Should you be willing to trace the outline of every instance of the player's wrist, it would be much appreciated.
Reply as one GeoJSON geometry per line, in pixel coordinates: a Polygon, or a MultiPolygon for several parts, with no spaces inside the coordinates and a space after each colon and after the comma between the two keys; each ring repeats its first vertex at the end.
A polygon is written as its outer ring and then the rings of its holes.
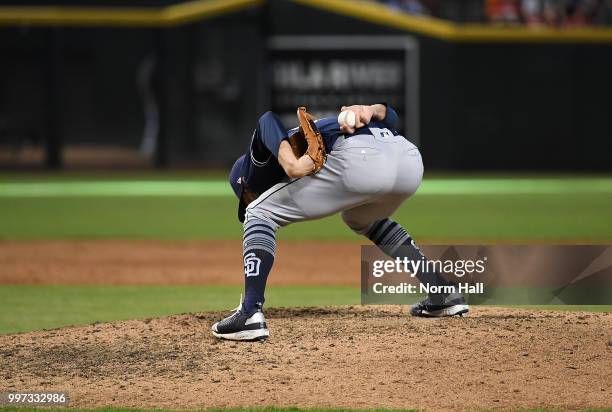
{"type": "Polygon", "coordinates": [[[386,106],[382,104],[374,104],[370,106],[373,112],[372,118],[375,120],[380,121],[384,120],[384,119],[386,115],[386,106]]]}

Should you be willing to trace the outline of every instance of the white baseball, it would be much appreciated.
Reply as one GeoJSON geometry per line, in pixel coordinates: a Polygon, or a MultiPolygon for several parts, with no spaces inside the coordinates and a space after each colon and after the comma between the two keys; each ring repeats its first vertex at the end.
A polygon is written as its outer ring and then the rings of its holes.
{"type": "Polygon", "coordinates": [[[354,128],[356,124],[356,116],[354,112],[350,110],[346,110],[341,112],[338,116],[338,122],[340,126],[346,125],[347,126],[351,128],[354,128]]]}

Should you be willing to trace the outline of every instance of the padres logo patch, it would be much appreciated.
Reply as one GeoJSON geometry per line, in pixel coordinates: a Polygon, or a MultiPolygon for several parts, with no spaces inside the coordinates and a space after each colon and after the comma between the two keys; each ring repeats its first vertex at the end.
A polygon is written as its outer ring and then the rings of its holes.
{"type": "Polygon", "coordinates": [[[258,276],[261,262],[261,259],[256,256],[255,253],[249,253],[244,256],[244,268],[246,277],[254,276],[258,276]]]}

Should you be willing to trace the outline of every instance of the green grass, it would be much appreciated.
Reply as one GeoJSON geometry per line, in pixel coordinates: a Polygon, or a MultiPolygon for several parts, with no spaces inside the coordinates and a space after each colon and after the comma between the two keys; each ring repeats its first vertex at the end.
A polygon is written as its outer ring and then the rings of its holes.
{"type": "MultiPolygon", "coordinates": [[[[235,200],[229,197],[198,198],[151,197],[78,198],[0,199],[0,238],[11,239],[106,238],[183,239],[239,239],[242,234],[242,226],[237,222],[235,200]]],[[[612,194],[594,194],[572,197],[557,195],[503,195],[481,196],[475,195],[456,196],[441,195],[411,198],[395,215],[394,219],[402,223],[415,238],[422,240],[466,241],[531,240],[562,241],[567,240],[612,241],[612,194]]],[[[359,239],[343,223],[338,216],[321,220],[292,225],[278,232],[280,239],[359,239]]]]}
{"type": "MultiPolygon", "coordinates": [[[[156,317],[179,313],[220,310],[230,310],[237,306],[242,287],[236,286],[73,286],[24,285],[0,285],[0,334],[14,333],[72,325],[81,325],[96,322],[156,317]]],[[[271,307],[341,305],[348,304],[359,304],[360,294],[358,287],[334,286],[275,286],[268,288],[266,296],[266,305],[271,307]]]]}
{"type": "MultiPolygon", "coordinates": [[[[0,239],[241,239],[242,229],[236,218],[236,201],[224,181],[224,174],[170,173],[119,173],[0,174],[0,239]]],[[[487,176],[429,176],[417,194],[400,208],[394,216],[419,241],[469,242],[528,241],[563,242],[586,241],[608,243],[612,241],[612,178],[597,176],[487,176]]],[[[229,309],[236,303],[241,288],[214,286],[130,287],[44,286],[20,286],[0,285],[0,333],[5,333],[121,319],[152,317],[184,312],[229,309]]],[[[325,287],[274,287],[269,290],[267,306],[307,306],[357,303],[360,297],[357,288],[325,287]]],[[[279,231],[279,239],[350,240],[363,243],[363,238],[354,235],[337,216],[315,221],[292,225],[279,231]]]]}
{"type": "MultiPolygon", "coordinates": [[[[0,239],[116,238],[157,239],[240,239],[241,227],[236,218],[236,201],[225,182],[194,175],[160,175],[155,179],[137,174],[126,181],[115,175],[101,177],[64,175],[14,176],[0,177],[0,239]]],[[[481,178],[427,179],[418,193],[398,210],[394,217],[418,240],[491,242],[500,241],[577,241],[612,242],[612,178],[525,178],[518,179],[485,179],[481,178]]],[[[347,229],[338,216],[292,225],[279,232],[279,239],[360,239],[347,229]]]]}

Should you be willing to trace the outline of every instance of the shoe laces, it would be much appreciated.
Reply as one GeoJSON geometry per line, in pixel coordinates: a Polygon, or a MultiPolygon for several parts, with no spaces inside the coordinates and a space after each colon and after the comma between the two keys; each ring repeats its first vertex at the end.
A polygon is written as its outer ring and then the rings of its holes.
{"type": "Polygon", "coordinates": [[[223,326],[231,324],[237,316],[241,314],[243,299],[241,293],[240,298],[240,300],[239,305],[235,308],[233,313],[227,317],[221,320],[218,324],[219,326],[223,326]]]}
{"type": "Polygon", "coordinates": [[[243,296],[241,292],[240,296],[239,305],[233,310],[237,313],[240,312],[242,309],[243,300],[243,296]]]}

